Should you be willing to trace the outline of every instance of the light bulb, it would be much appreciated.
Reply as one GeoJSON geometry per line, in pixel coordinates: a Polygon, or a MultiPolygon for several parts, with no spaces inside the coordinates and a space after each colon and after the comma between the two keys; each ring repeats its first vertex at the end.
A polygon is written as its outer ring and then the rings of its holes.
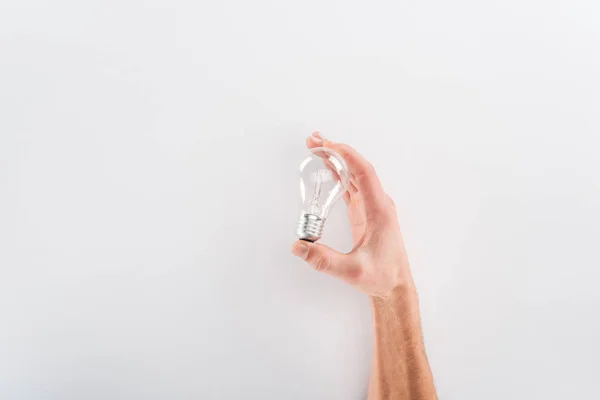
{"type": "Polygon", "coordinates": [[[325,221],[330,211],[347,189],[349,180],[347,166],[342,157],[333,150],[319,147],[310,149],[310,155],[300,163],[300,194],[302,205],[297,227],[297,234],[299,239],[314,242],[321,237],[325,221]]]}

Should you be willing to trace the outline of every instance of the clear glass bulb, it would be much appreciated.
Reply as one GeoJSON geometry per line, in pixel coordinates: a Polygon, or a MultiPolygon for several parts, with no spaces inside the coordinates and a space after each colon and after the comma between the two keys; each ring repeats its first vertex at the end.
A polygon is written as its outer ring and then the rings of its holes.
{"type": "Polygon", "coordinates": [[[349,179],[346,163],[340,155],[334,151],[326,148],[313,148],[310,155],[300,164],[300,193],[302,205],[296,233],[301,240],[316,241],[321,237],[324,223],[330,211],[336,202],[340,199],[347,189],[349,179]]]}

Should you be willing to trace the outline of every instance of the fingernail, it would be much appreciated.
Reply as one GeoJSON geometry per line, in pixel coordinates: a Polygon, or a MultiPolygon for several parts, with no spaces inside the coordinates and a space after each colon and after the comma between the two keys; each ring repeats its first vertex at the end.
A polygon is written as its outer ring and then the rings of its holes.
{"type": "Polygon", "coordinates": [[[303,259],[306,259],[306,256],[308,252],[308,246],[305,244],[300,242],[300,243],[295,244],[292,249],[292,254],[303,259]]]}
{"type": "Polygon", "coordinates": [[[324,141],[329,141],[319,132],[317,131],[313,133],[314,138],[315,137],[319,137],[318,138],[324,141]]]}
{"type": "Polygon", "coordinates": [[[313,135],[313,136],[310,137],[311,141],[317,145],[319,145],[319,146],[323,144],[323,140],[320,138],[313,135]]]}

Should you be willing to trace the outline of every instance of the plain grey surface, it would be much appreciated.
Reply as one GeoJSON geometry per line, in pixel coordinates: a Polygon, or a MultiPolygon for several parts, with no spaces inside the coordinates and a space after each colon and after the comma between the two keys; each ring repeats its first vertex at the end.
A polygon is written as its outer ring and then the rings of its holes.
{"type": "MultiPolygon", "coordinates": [[[[368,300],[342,284],[311,270],[290,255],[297,215],[296,165],[304,155],[303,138],[317,128],[333,140],[348,141],[373,161],[388,192],[395,198],[420,295],[427,348],[441,400],[600,399],[599,243],[600,239],[600,96],[600,4],[596,1],[335,1],[6,1],[0,2],[0,397],[4,399],[364,399],[372,351],[368,300]]],[[[343,250],[351,247],[341,204],[328,222],[323,242],[343,250]]]]}

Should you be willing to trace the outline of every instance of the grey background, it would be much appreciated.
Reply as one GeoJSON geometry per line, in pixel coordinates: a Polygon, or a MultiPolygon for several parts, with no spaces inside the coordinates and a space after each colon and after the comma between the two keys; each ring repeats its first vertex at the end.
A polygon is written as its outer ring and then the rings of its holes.
{"type": "MultiPolygon", "coordinates": [[[[333,140],[350,142],[374,162],[387,191],[395,198],[420,296],[427,347],[440,398],[448,400],[565,399],[600,398],[599,243],[600,47],[599,3],[595,1],[319,1],[4,1],[0,2],[0,398],[9,399],[360,399],[365,397],[372,351],[368,299],[342,284],[313,271],[290,255],[297,210],[296,168],[304,153],[303,138],[317,128],[333,140]]],[[[329,220],[323,242],[343,250],[351,246],[342,204],[329,220]]]]}

